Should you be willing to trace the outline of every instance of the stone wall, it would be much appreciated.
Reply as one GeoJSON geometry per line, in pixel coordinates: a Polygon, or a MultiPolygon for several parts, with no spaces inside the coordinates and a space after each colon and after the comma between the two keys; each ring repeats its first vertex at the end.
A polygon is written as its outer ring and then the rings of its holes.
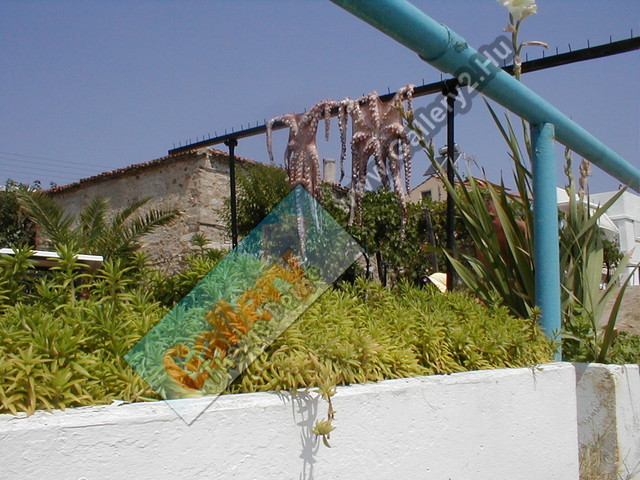
{"type": "Polygon", "coordinates": [[[599,474],[598,478],[610,478],[633,479],[640,478],[640,365],[582,364],[575,364],[577,376],[577,412],[580,450],[583,463],[588,464],[592,474],[599,474]]]}
{"type": "Polygon", "coordinates": [[[183,154],[171,156],[132,166],[51,190],[50,192],[68,213],[75,215],[95,197],[109,198],[112,210],[119,210],[137,201],[150,197],[149,201],[142,211],[150,209],[174,209],[181,212],[180,217],[170,225],[158,229],[143,239],[144,249],[155,263],[170,271],[175,270],[185,254],[192,248],[190,242],[194,234],[202,232],[210,241],[209,246],[219,248],[231,248],[222,214],[225,199],[229,196],[229,173],[228,156],[222,152],[208,148],[183,154]]]}

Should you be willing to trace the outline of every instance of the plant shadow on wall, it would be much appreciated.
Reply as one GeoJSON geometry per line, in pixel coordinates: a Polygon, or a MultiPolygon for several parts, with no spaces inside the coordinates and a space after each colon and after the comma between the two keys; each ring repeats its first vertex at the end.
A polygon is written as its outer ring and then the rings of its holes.
{"type": "Polygon", "coordinates": [[[299,476],[299,480],[312,480],[314,477],[314,468],[317,461],[315,457],[320,449],[320,441],[317,434],[314,431],[315,425],[318,420],[320,397],[304,392],[292,392],[290,393],[280,393],[283,403],[291,402],[292,418],[296,425],[300,427],[300,436],[301,450],[299,458],[302,459],[302,470],[299,476]]]}

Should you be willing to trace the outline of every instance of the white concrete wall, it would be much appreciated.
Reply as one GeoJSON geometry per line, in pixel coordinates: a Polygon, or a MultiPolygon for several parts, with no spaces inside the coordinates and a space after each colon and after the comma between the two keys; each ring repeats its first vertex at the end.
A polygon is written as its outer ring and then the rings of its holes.
{"type": "MultiPolygon", "coordinates": [[[[334,400],[336,429],[331,436],[332,448],[327,448],[310,432],[316,420],[326,416],[326,403],[315,394],[301,395],[292,401],[289,396],[266,393],[222,396],[189,427],[163,402],[80,408],[59,412],[39,412],[31,417],[0,416],[0,479],[137,479],[318,479],[379,479],[532,480],[551,479],[578,480],[578,456],[575,370],[571,364],[559,363],[533,369],[494,370],[396,380],[339,388],[334,400]]],[[[198,403],[203,400],[179,400],[198,403]]]]}
{"type": "Polygon", "coordinates": [[[631,365],[576,364],[577,378],[577,400],[580,450],[590,449],[601,454],[602,469],[601,474],[616,474],[623,479],[640,478],[640,365],[631,365]]]}

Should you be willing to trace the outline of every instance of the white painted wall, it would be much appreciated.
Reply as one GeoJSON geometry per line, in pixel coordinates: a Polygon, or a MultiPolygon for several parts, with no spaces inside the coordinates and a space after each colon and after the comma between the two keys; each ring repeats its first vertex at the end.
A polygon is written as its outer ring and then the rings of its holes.
{"type": "MultiPolygon", "coordinates": [[[[60,412],[38,412],[29,418],[0,415],[0,479],[63,479],[67,480],[134,479],[279,479],[379,479],[532,480],[551,479],[578,480],[578,457],[575,368],[569,363],[556,363],[533,369],[494,370],[396,380],[339,388],[333,402],[337,412],[330,450],[310,432],[316,420],[326,416],[326,403],[315,394],[301,395],[292,401],[288,395],[262,393],[219,397],[200,418],[188,427],[164,402],[79,408],[60,412]]],[[[179,400],[196,403],[203,399],[179,400]]]]}
{"type": "Polygon", "coordinates": [[[602,454],[602,474],[618,474],[622,480],[640,478],[640,365],[631,365],[576,364],[579,438],[581,449],[592,447],[602,454]]]}

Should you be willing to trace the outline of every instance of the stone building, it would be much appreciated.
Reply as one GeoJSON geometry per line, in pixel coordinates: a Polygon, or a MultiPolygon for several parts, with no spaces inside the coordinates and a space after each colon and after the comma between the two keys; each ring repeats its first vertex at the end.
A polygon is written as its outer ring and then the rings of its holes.
{"type": "MultiPolygon", "coordinates": [[[[229,196],[229,159],[226,153],[210,148],[204,148],[185,153],[172,155],[108,172],[49,190],[54,199],[69,213],[75,215],[95,197],[108,198],[112,209],[121,209],[136,201],[150,197],[149,203],[144,208],[177,210],[182,214],[172,224],[161,228],[143,238],[143,247],[153,262],[170,270],[175,269],[186,252],[192,248],[190,243],[194,234],[201,233],[210,241],[209,246],[217,248],[232,248],[223,215],[224,203],[229,196]]],[[[256,163],[246,159],[237,158],[239,165],[256,163]]]]}

